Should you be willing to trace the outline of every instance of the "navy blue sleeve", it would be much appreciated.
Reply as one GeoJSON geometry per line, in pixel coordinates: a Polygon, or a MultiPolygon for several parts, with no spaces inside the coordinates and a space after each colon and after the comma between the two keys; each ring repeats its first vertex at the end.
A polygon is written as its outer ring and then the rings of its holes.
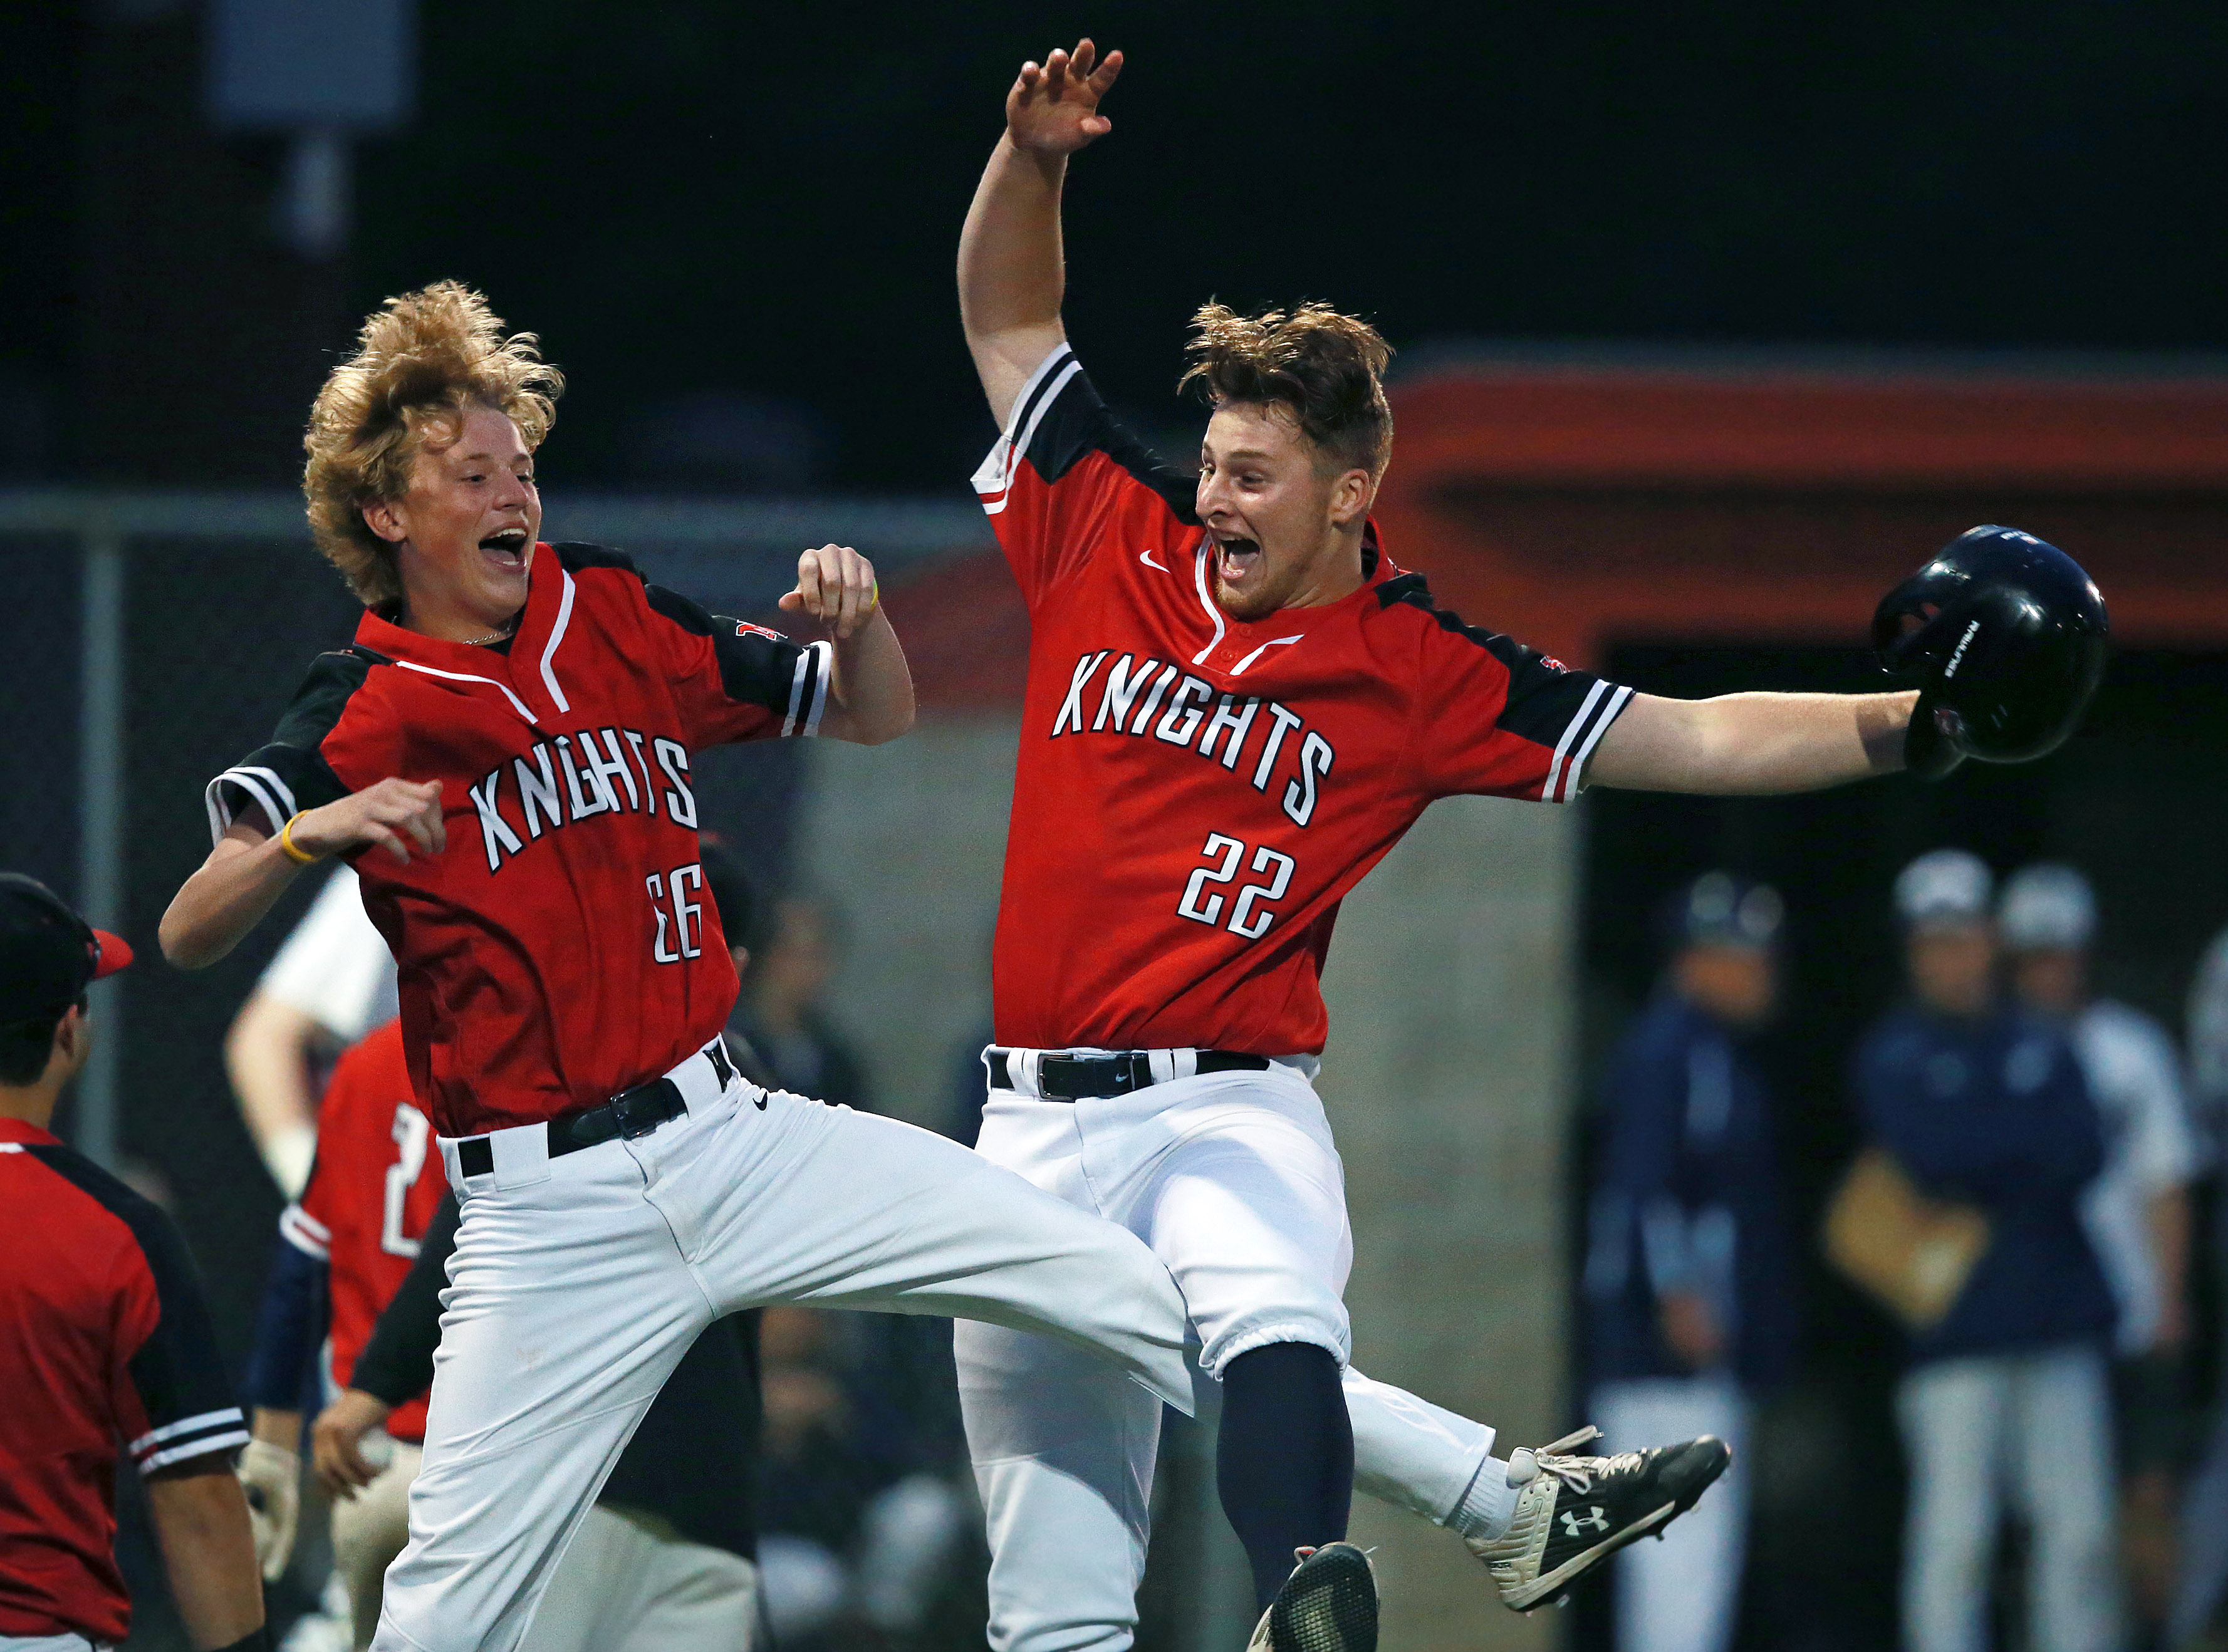
{"type": "Polygon", "coordinates": [[[305,1373],[325,1335],[328,1305],[326,1285],[329,1266],[282,1238],[274,1245],[272,1260],[259,1312],[255,1340],[243,1382],[250,1405],[287,1412],[302,1407],[305,1373]]]}
{"type": "Polygon", "coordinates": [[[1856,1069],[1860,1106],[1869,1130],[1928,1193],[2005,1210],[2039,1198],[2063,1197],[2094,1176],[2103,1163],[2102,1130],[2071,1049],[2061,1038],[2047,1038],[2049,1070],[2032,1089],[2010,1093],[1991,1074],[1982,1087],[1985,1096],[1973,1104],[1940,1105],[1922,1081],[1926,1048],[1908,1034],[1873,1039],[1860,1051],[1856,1069]]]}

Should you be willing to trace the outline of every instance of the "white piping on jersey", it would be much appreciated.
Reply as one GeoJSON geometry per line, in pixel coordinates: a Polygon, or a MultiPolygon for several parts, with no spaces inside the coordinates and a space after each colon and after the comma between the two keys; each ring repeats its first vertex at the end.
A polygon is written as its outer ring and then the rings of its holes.
{"type": "Polygon", "coordinates": [[[1207,584],[1208,542],[1203,540],[1195,554],[1195,584],[1200,599],[1214,627],[1213,636],[1207,645],[1191,658],[1194,665],[1202,665],[1223,639],[1226,631],[1226,624],[1220,610],[1213,599],[1207,584]]]}
{"type": "Polygon", "coordinates": [[[829,682],[832,674],[832,644],[824,641],[810,644],[800,655],[781,735],[816,736],[824,708],[829,682]],[[809,671],[811,675],[812,688],[808,707],[805,695],[809,671]]]}
{"type": "Polygon", "coordinates": [[[205,790],[205,804],[209,818],[213,842],[221,838],[234,819],[223,799],[221,788],[227,780],[252,794],[272,823],[282,825],[297,812],[293,794],[276,772],[266,767],[239,766],[227,770],[212,780],[205,790]]]}
{"type": "Polygon", "coordinates": [[[1542,794],[1544,801],[1559,801],[1556,792],[1563,773],[1565,757],[1572,742],[1584,726],[1595,705],[1608,687],[1607,683],[1597,681],[1589,693],[1578,713],[1566,726],[1554,752],[1542,794]]]}
{"type": "Polygon", "coordinates": [[[177,1461],[231,1450],[246,1444],[251,1439],[241,1417],[226,1431],[191,1438],[140,1460],[138,1465],[143,1476],[149,1475],[177,1461]]]}
{"type": "MultiPolygon", "coordinates": [[[[446,671],[407,660],[399,660],[394,663],[402,668],[447,680],[483,683],[497,688],[509,701],[522,719],[538,727],[538,721],[520,697],[508,686],[493,679],[474,675],[446,671]]],[[[568,709],[560,695],[558,703],[560,710],[568,709]]]]}
{"type": "Polygon", "coordinates": [[[1597,682],[1565,731],[1556,751],[1542,794],[1543,801],[1571,802],[1576,797],[1585,764],[1596,745],[1623,709],[1633,691],[1628,687],[1597,682]],[[1574,740],[1578,742],[1575,752],[1570,751],[1574,740]]]}
{"type": "Polygon", "coordinates": [[[296,1204],[290,1204],[281,1215],[278,1225],[282,1237],[296,1249],[317,1259],[330,1260],[330,1232],[296,1204]]]}
{"type": "Polygon", "coordinates": [[[14,1143],[0,1143],[0,1154],[22,1154],[25,1149],[23,1144],[14,1143]]]}
{"type": "Polygon", "coordinates": [[[541,672],[557,712],[569,713],[569,703],[560,685],[553,669],[554,656],[567,628],[575,595],[574,581],[569,572],[560,567],[562,584],[559,611],[541,662],[541,672]]]}
{"type": "Polygon", "coordinates": [[[1071,378],[1082,370],[1065,341],[1052,349],[1016,395],[1006,429],[971,481],[987,515],[1000,514],[1006,507],[1015,464],[1023,456],[1045,414],[1071,378]],[[1058,375],[1041,395],[1037,394],[1040,386],[1058,368],[1058,375]]]}
{"type": "Polygon", "coordinates": [[[1233,667],[1231,674],[1233,677],[1241,675],[1271,647],[1295,644],[1303,639],[1304,634],[1296,635],[1270,639],[1248,654],[1233,667]]]}
{"type": "Polygon", "coordinates": [[[197,1414],[154,1429],[133,1440],[128,1449],[135,1455],[145,1448],[184,1433],[205,1429],[227,1423],[238,1423],[243,1420],[242,1414],[236,1406],[197,1414]]]}

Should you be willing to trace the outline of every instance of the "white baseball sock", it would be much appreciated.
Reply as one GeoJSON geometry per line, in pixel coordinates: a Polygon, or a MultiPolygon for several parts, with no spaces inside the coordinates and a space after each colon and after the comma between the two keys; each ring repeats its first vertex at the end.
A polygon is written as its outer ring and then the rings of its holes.
{"type": "Polygon", "coordinates": [[[1514,1514],[1520,1489],[1509,1482],[1510,1465],[1508,1461],[1489,1456],[1478,1469],[1464,1495],[1446,1522],[1466,1538],[1482,1541],[1495,1540],[1506,1534],[1514,1514]]]}

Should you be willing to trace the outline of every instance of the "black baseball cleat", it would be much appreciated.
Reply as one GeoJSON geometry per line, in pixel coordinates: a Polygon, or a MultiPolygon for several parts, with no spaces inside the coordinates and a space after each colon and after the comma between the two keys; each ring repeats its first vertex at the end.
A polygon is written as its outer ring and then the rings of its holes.
{"type": "Polygon", "coordinates": [[[1342,1541],[1295,1552],[1298,1564],[1259,1621],[1246,1652],[1374,1652],[1378,1643],[1378,1600],[1373,1572],[1366,1554],[1358,1546],[1342,1541]]]}
{"type": "Polygon", "coordinates": [[[1508,1481],[1521,1489],[1511,1525],[1501,1537],[1489,1540],[1464,1539],[1471,1551],[1489,1569],[1504,1604],[1522,1612],[1559,1599],[1567,1589],[1621,1547],[1662,1530],[1720,1476],[1732,1460],[1728,1445],[1709,1435],[1681,1444],[1604,1457],[1566,1455],[1570,1449],[1599,1437],[1590,1426],[1536,1451],[1519,1450],[1512,1457],[1508,1481]]]}

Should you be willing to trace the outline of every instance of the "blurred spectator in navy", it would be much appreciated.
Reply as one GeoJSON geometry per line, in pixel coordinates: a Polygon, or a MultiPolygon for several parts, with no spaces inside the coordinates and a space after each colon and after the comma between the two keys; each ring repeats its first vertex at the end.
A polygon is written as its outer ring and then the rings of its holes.
{"type": "Polygon", "coordinates": [[[1853,1085],[1867,1137],[1900,1167],[1920,1198],[1979,1210],[1988,1236],[1944,1315],[1909,1337],[1908,1367],[1897,1393],[1910,1484],[1902,1594],[1907,1652],[1986,1652],[1994,1553],[2007,1502],[2030,1522],[2026,1644],[2038,1652],[2118,1652],[2122,1636],[2112,1517],[2114,1473],[2107,1356],[2116,1316],[2081,1215],[2082,1192],[2104,1166],[2103,1134],[2073,1050],[2055,1025],[1997,996],[1990,872],[1975,856],[1947,848],[1920,856],[1895,883],[1912,1000],[1885,1015],[1860,1045],[1853,1085]]]}
{"type": "Polygon", "coordinates": [[[841,940],[835,917],[824,905],[811,897],[791,893],[775,902],[768,921],[747,943],[753,966],[730,1026],[749,1042],[778,1087],[832,1104],[873,1110],[865,1071],[849,1043],[833,1026],[823,1002],[837,964],[841,940]]]}
{"type": "MultiPolygon", "coordinates": [[[[922,1373],[892,1365],[873,1332],[887,1316],[832,1315],[797,1304],[765,1309],[761,1334],[764,1410],[759,1494],[759,1564],[775,1643],[789,1650],[834,1645],[861,1627],[900,1644],[919,1636],[951,1578],[971,1514],[952,1449],[932,1433],[925,1436],[910,1396],[922,1373]]],[[[943,1383],[951,1383],[947,1351],[943,1383]]]]}
{"type": "MultiPolygon", "coordinates": [[[[2209,1644],[2200,1638],[2215,1627],[2228,1594],[2228,1323],[2213,1327],[2218,1380],[2208,1436],[2186,1490],[2180,1517],[2180,1564],[2167,1642],[2176,1649],[2209,1644]]],[[[2228,1155],[2222,1126],[2228,1118],[2228,929],[2209,944],[2191,990],[2187,1010],[2191,1102],[2205,1158],[2218,1167],[2228,1155]]],[[[2215,1280],[2228,1280],[2228,1198],[2220,1197],[2216,1184],[2215,1221],[2210,1241],[2215,1280]]],[[[2216,1306],[2228,1308],[2228,1291],[2215,1290],[2216,1306]]]]}
{"type": "Polygon", "coordinates": [[[2115,1380],[2121,1471],[2121,1537],[2133,1617],[2153,1634],[2166,1615],[2174,1566],[2173,1515],[2177,1465],[2183,1453],[2181,1356],[2190,1330],[2187,1282],[2192,1222],[2190,1186],[2199,1166],[2178,1052],[2170,1034],[2152,1016],[2090,991],[2090,954],[2097,925],[2097,903],[2088,880],[2071,866],[2038,862],[2007,879],[1998,906],[1998,925],[2019,1000],[2068,1031],[2103,1128],[2106,1165],[2083,1195],[2082,1215],[2117,1309],[2115,1380]]]}
{"type": "Polygon", "coordinates": [[[1733,1464],[1718,1487],[1659,1542],[1636,1545],[1619,1559],[1617,1617],[1619,1652],[1719,1652],[1732,1642],[1737,1616],[1748,1504],[1747,1445],[1752,1397],[1789,1374],[1796,1329],[1790,1268],[1777,1195],[1769,1095],[1744,1040],[1769,1017],[1777,996],[1776,944],[1783,911],[1773,889],[1715,871],[1693,882],[1665,911],[1668,964],[1661,988],[1617,1047],[1601,1098],[1604,1149],[1590,1206],[1590,1245],[1583,1284],[1592,1418],[1611,1451],[1638,1449],[1652,1440],[1716,1434],[1733,1446],[1733,1464]]]}

